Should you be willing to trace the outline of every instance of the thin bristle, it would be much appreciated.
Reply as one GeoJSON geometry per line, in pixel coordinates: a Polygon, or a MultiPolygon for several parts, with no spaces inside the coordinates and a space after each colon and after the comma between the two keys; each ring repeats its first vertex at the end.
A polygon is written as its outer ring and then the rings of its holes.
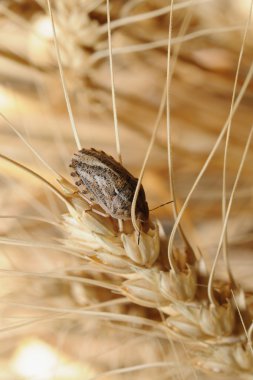
{"type": "Polygon", "coordinates": [[[0,165],[0,286],[1,342],[0,379],[111,379],[152,380],[225,379],[252,380],[253,366],[252,203],[252,44],[252,17],[253,1],[227,1],[189,0],[184,1],[62,0],[33,1],[27,0],[0,1],[0,77],[0,138],[1,144],[0,165]],[[163,207],[171,200],[171,206],[163,207]]]}

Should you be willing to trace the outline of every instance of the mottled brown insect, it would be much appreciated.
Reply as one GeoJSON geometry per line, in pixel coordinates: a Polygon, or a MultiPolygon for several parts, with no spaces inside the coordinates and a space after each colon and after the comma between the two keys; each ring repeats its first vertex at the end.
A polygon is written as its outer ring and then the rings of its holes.
{"type": "MultiPolygon", "coordinates": [[[[74,170],[71,175],[78,178],[76,183],[84,197],[92,203],[100,205],[103,210],[114,218],[119,219],[126,220],[131,218],[131,206],[137,183],[137,179],[130,174],[123,166],[112,157],[101,151],[90,149],[82,149],[75,154],[70,165],[74,170]]],[[[136,209],[136,218],[144,222],[148,221],[149,213],[148,204],[147,204],[143,187],[141,185],[137,200],[136,209]]]]}

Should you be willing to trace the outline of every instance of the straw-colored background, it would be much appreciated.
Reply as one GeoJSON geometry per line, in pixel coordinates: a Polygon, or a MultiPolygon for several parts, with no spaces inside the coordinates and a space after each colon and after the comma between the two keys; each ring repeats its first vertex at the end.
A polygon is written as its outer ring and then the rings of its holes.
{"type": "MultiPolygon", "coordinates": [[[[1,270],[0,299],[0,373],[1,379],[89,379],[95,374],[122,367],[171,360],[176,363],[175,368],[153,368],[126,374],[104,376],[109,379],[204,378],[204,374],[195,368],[180,371],[181,357],[184,347],[176,347],[177,357],[167,340],[135,332],[134,328],[64,312],[70,309],[75,310],[98,300],[102,302],[108,299],[108,294],[95,287],[86,288],[74,281],[40,278],[39,272],[60,272],[66,267],[70,275],[77,264],[74,258],[52,247],[61,236],[56,228],[45,223],[18,218],[0,219],[1,246],[0,265],[1,270]],[[33,355],[39,355],[43,364],[43,355],[48,355],[47,363],[54,359],[63,372],[55,375],[51,373],[21,372],[27,360],[30,369],[33,355]],[[61,315],[49,310],[42,311],[44,306],[63,310],[61,315]],[[20,240],[38,243],[29,247],[21,245],[20,240]],[[90,374],[85,377],[83,370],[90,367],[90,374]],[[40,248],[39,243],[49,244],[47,248],[40,248]],[[30,305],[37,305],[42,309],[34,310],[30,305]]],[[[173,14],[172,43],[172,61],[176,57],[170,92],[172,143],[175,189],[179,204],[183,202],[208,155],[229,114],[236,70],[244,32],[250,12],[250,1],[175,1],[173,14]],[[176,9],[179,3],[186,5],[176,9]]],[[[54,169],[70,179],[68,166],[73,153],[77,150],[71,129],[61,86],[46,2],[39,0],[10,1],[4,0],[0,2],[0,110],[54,169]]],[[[158,111],[166,78],[168,23],[168,9],[163,15],[142,21],[127,23],[128,17],[162,9],[170,4],[166,1],[131,1],[111,0],[111,11],[114,75],[120,139],[123,164],[138,177],[158,111]],[[113,24],[122,18],[122,25],[113,24]],[[149,46],[153,42],[160,46],[149,46]]],[[[67,85],[79,136],[83,147],[94,147],[116,156],[112,109],[105,2],[92,0],[54,0],[52,4],[67,85]]],[[[184,218],[188,238],[201,250],[209,270],[221,231],[221,200],[224,139],[194,193],[184,218]]],[[[38,216],[54,221],[65,209],[37,179],[1,160],[0,185],[1,215],[38,216]]],[[[229,255],[234,276],[245,290],[252,290],[252,151],[246,160],[235,197],[229,221],[229,255]]],[[[143,181],[150,209],[171,199],[168,177],[166,120],[164,115],[144,176],[143,181]]],[[[253,90],[251,81],[232,122],[227,172],[228,196],[232,187],[252,121],[253,90]]],[[[1,153],[34,170],[52,182],[56,182],[51,173],[43,167],[7,124],[1,117],[0,124],[1,153]]],[[[247,34],[238,80],[238,92],[244,82],[252,61],[252,25],[247,34]]],[[[158,319],[151,311],[136,305],[116,306],[113,311],[158,319]]],[[[168,233],[173,223],[171,206],[167,205],[152,213],[152,217],[158,217],[168,233]]],[[[215,273],[222,278],[227,278],[222,259],[215,273]]],[[[224,378],[211,372],[207,378],[224,378]]]]}

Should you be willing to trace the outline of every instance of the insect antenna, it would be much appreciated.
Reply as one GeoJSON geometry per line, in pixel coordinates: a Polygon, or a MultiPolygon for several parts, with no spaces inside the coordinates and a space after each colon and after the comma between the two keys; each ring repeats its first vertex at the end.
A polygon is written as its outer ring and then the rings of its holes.
{"type": "MultiPolygon", "coordinates": [[[[153,211],[157,209],[173,202],[175,201],[172,200],[167,202],[166,202],[162,204],[151,209],[149,209],[149,211],[153,211]]],[[[140,242],[140,237],[142,230],[141,225],[138,232],[138,235],[137,241],[138,247],[140,242]]],[[[140,219],[139,218],[140,222],[144,222],[144,221],[140,219]]]]}
{"type": "Polygon", "coordinates": [[[162,207],[166,205],[174,202],[174,200],[170,200],[172,201],[169,201],[159,205],[160,206],[157,206],[151,209],[149,209],[150,212],[162,207]]]}

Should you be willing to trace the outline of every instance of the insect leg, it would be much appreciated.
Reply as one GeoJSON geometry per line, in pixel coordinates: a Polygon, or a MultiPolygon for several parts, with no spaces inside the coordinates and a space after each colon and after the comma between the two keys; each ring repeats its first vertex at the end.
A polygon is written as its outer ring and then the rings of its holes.
{"type": "Polygon", "coordinates": [[[138,243],[137,241],[138,247],[140,242],[140,237],[141,231],[139,229],[138,238],[138,243]]]}
{"type": "Polygon", "coordinates": [[[96,209],[92,207],[94,203],[92,202],[94,201],[90,200],[87,196],[85,196],[84,192],[79,192],[79,195],[88,203],[90,207],[84,210],[86,212],[90,212],[90,211],[95,213],[101,216],[106,218],[110,217],[110,215],[106,213],[103,213],[103,212],[96,209]]]}
{"type": "Polygon", "coordinates": [[[108,218],[110,217],[110,215],[102,212],[91,206],[90,208],[83,210],[86,212],[93,212],[103,217],[108,218]]]}
{"type": "Polygon", "coordinates": [[[78,192],[78,193],[89,205],[93,205],[93,202],[81,192],[78,192]]]}

